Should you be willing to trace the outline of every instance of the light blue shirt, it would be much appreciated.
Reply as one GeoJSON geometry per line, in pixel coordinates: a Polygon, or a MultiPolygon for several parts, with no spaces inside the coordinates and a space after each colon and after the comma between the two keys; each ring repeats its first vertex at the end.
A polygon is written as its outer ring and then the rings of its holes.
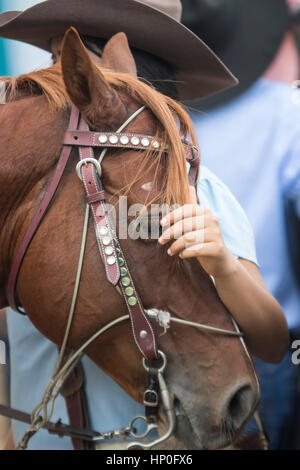
{"type": "MultiPolygon", "coordinates": [[[[286,84],[259,79],[249,91],[231,103],[206,115],[194,115],[193,120],[196,128],[204,163],[227,185],[244,209],[254,230],[258,258],[262,274],[267,287],[280,303],[286,315],[290,328],[300,327],[300,294],[296,279],[292,270],[289,256],[284,209],[284,201],[288,198],[299,198],[300,194],[300,97],[294,89],[286,84]]],[[[240,223],[236,220],[234,225],[240,223]]]]}
{"type": "MultiPolygon", "coordinates": [[[[44,390],[53,371],[58,354],[56,346],[41,335],[31,323],[29,319],[9,309],[7,317],[11,357],[11,406],[18,409],[31,413],[33,409],[40,401],[44,390]]],[[[201,205],[212,210],[219,221],[225,242],[228,248],[235,256],[244,258],[256,263],[256,257],[253,233],[247,218],[240,206],[224,184],[205,167],[201,167],[201,175],[198,185],[198,194],[201,205]]],[[[144,413],[144,407],[133,400],[109,377],[96,366],[89,358],[85,357],[83,363],[86,381],[86,391],[92,427],[99,432],[110,430],[128,425],[131,418],[135,415],[144,413]]],[[[72,449],[70,438],[49,435],[47,431],[42,430],[30,440],[29,449],[72,449]]],[[[52,422],[61,418],[64,423],[68,423],[64,399],[59,395],[56,403],[52,422]]],[[[14,436],[16,443],[20,440],[27,426],[19,422],[13,421],[13,428],[14,436]]]]}

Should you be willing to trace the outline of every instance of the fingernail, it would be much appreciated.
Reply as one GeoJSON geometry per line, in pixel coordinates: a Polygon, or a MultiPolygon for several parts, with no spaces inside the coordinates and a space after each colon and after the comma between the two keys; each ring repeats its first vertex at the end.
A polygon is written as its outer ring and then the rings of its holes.
{"type": "Polygon", "coordinates": [[[172,256],[172,252],[171,249],[168,249],[167,251],[168,255],[172,256]]]}
{"type": "Polygon", "coordinates": [[[180,252],[179,257],[182,258],[182,253],[181,254],[180,252]]]}
{"type": "Polygon", "coordinates": [[[162,244],[164,241],[164,240],[161,236],[158,240],[158,243],[162,244]]]}
{"type": "Polygon", "coordinates": [[[162,225],[166,225],[167,223],[167,218],[163,218],[162,220],[161,218],[160,224],[162,225]]]}

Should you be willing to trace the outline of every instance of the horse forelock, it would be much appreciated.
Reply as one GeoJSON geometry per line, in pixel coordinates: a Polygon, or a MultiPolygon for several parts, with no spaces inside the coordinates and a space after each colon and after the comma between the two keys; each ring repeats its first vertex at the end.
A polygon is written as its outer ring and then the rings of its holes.
{"type": "MultiPolygon", "coordinates": [[[[147,203],[159,202],[170,204],[183,204],[188,202],[188,184],[185,155],[181,139],[197,144],[194,128],[191,120],[187,113],[179,103],[155,90],[150,84],[129,74],[115,72],[101,67],[101,71],[108,83],[121,93],[125,94],[133,101],[140,105],[144,105],[151,111],[154,116],[156,135],[163,143],[160,152],[146,151],[141,155],[139,169],[136,173],[126,189],[127,193],[141,177],[150,164],[156,176],[163,163],[164,171],[163,186],[155,198],[147,203]],[[168,146],[168,158],[165,158],[164,145],[168,146]]],[[[50,109],[57,112],[70,108],[71,104],[62,76],[61,65],[57,63],[49,68],[25,74],[15,78],[5,78],[8,98],[11,101],[29,96],[43,95],[46,99],[50,109]]]]}

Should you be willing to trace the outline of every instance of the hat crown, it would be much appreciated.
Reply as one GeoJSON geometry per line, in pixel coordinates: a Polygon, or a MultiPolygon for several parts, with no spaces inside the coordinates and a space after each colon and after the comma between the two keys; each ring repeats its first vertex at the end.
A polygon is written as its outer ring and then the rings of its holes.
{"type": "Polygon", "coordinates": [[[139,2],[149,6],[150,7],[155,8],[168,15],[179,22],[181,20],[182,12],[182,5],[180,0],[139,0],[139,2]]]}

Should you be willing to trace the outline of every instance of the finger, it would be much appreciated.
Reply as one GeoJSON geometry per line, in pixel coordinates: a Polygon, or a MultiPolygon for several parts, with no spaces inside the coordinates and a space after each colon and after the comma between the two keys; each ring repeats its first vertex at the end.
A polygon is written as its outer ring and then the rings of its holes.
{"type": "Polygon", "coordinates": [[[215,257],[216,251],[216,246],[214,242],[206,242],[208,243],[197,244],[193,246],[187,248],[182,251],[179,255],[180,258],[184,259],[189,258],[200,257],[215,257]]]}
{"type": "Polygon", "coordinates": [[[170,247],[168,250],[168,255],[172,256],[182,251],[186,248],[193,246],[197,244],[201,244],[205,242],[206,237],[206,233],[205,229],[202,229],[202,230],[190,232],[186,234],[182,237],[174,242],[170,247]]]}
{"type": "Polygon", "coordinates": [[[198,205],[192,204],[187,204],[185,205],[180,207],[166,215],[164,217],[160,222],[162,226],[172,225],[174,223],[182,219],[205,214],[206,209],[198,205]]]}
{"type": "Polygon", "coordinates": [[[190,203],[191,204],[196,204],[197,206],[198,202],[196,191],[194,187],[190,185],[189,187],[190,203]]]}
{"type": "Polygon", "coordinates": [[[205,221],[204,216],[197,216],[195,217],[186,218],[177,222],[169,228],[165,230],[159,239],[159,243],[162,244],[166,243],[172,239],[178,239],[186,233],[191,232],[195,230],[199,230],[204,229],[204,225],[205,221]]]}

